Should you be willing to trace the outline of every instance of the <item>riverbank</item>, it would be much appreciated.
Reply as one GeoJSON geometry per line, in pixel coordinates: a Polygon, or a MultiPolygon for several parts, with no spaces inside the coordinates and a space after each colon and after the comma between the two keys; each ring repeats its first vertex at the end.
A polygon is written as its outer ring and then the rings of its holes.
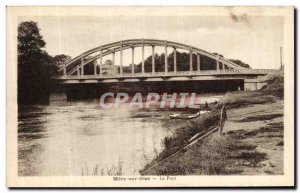
{"type": "Polygon", "coordinates": [[[262,89],[257,91],[253,91],[231,92],[226,94],[223,99],[213,106],[211,112],[193,120],[182,122],[181,123],[176,120],[169,120],[166,124],[169,128],[173,129],[174,133],[171,137],[166,137],[163,141],[164,149],[150,164],[146,165],[144,169],[139,172],[143,175],[226,175],[235,174],[248,175],[283,174],[283,79],[283,75],[277,74],[268,77],[268,85],[262,89]],[[189,140],[198,133],[203,134],[209,132],[218,125],[220,114],[220,109],[226,104],[228,119],[224,127],[224,135],[222,136],[217,132],[183,150],[181,149],[189,144],[189,140]]]}

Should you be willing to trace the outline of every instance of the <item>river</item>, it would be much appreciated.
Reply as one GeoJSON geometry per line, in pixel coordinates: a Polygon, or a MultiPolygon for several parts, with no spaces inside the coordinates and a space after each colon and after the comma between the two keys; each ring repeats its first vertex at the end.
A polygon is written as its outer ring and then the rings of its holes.
{"type": "MultiPolygon", "coordinates": [[[[136,111],[125,107],[114,109],[100,109],[97,100],[85,100],[81,101],[66,102],[62,104],[53,104],[42,106],[35,105],[19,107],[18,122],[18,171],[20,176],[70,176],[93,175],[138,175],[140,170],[156,156],[163,150],[162,140],[167,136],[173,135],[169,129],[164,127],[164,121],[169,119],[170,111],[161,111],[151,110],[145,111],[146,116],[135,116],[136,111]]],[[[200,103],[208,102],[212,102],[219,99],[224,95],[213,95],[206,94],[201,97],[200,103]]]]}

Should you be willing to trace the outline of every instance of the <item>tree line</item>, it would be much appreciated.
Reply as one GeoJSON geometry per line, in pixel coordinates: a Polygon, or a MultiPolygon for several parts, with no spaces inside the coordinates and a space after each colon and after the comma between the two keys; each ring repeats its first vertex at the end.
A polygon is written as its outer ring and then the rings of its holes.
{"type": "MultiPolygon", "coordinates": [[[[177,71],[189,71],[190,69],[190,53],[176,51],[176,60],[177,64],[176,67],[177,71]]],[[[200,58],[200,69],[203,70],[215,70],[216,68],[216,61],[213,59],[203,55],[201,55],[200,58]]],[[[155,71],[158,72],[164,72],[165,70],[165,55],[164,53],[160,54],[161,55],[155,54],[154,60],[155,58],[155,71]]],[[[167,56],[168,66],[167,65],[168,71],[174,71],[174,51],[167,56]]],[[[148,56],[144,62],[145,73],[146,72],[151,72],[152,70],[152,56],[148,56]]],[[[192,64],[193,71],[197,71],[197,54],[192,53],[192,57],[193,65],[192,64]]],[[[251,67],[247,64],[239,60],[229,59],[233,62],[234,62],[239,65],[247,68],[251,67]]],[[[142,67],[142,63],[141,62],[135,67],[136,71],[141,72],[142,67]]],[[[218,56],[223,57],[223,54],[218,56]]],[[[213,54],[217,55],[217,52],[213,54]]],[[[227,65],[225,69],[228,69],[227,65]]],[[[126,70],[130,72],[130,69],[126,70]]],[[[221,62],[220,65],[220,70],[221,68],[221,62]]]]}

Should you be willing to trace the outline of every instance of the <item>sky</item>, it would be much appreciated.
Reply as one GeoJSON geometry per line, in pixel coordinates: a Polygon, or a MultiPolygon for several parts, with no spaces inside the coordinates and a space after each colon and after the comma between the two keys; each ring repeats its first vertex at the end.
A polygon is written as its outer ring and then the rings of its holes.
{"type": "MultiPolygon", "coordinates": [[[[283,26],[284,22],[283,17],[271,16],[260,16],[234,15],[226,16],[97,16],[93,17],[87,16],[82,17],[74,16],[41,16],[37,17],[31,16],[23,17],[19,18],[19,22],[26,21],[36,21],[46,44],[45,50],[51,55],[66,54],[75,57],[86,51],[102,45],[123,40],[144,38],[164,40],[172,41],[193,46],[209,52],[222,54],[226,58],[240,59],[255,69],[275,69],[280,67],[280,47],[283,46],[283,26]]],[[[123,51],[123,64],[128,66],[131,61],[131,50],[123,51]]],[[[141,49],[137,48],[135,51],[135,64],[141,61],[141,49]]],[[[145,58],[151,54],[151,47],[145,48],[145,58]]],[[[157,53],[163,52],[164,48],[156,48],[157,53]]],[[[119,63],[118,54],[116,54],[116,66],[119,63]]],[[[168,48],[168,53],[172,52],[173,48],[168,48]]],[[[111,59],[111,56],[107,56],[105,59],[111,59]]]]}

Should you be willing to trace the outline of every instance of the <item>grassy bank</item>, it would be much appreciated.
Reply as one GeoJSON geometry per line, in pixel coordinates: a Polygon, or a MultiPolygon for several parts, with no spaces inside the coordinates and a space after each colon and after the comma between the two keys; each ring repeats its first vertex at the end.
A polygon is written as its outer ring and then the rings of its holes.
{"type": "MultiPolygon", "coordinates": [[[[177,128],[173,135],[164,139],[163,143],[164,149],[154,160],[143,169],[140,173],[146,175],[204,175],[246,173],[260,173],[273,174],[272,165],[268,162],[274,153],[273,151],[283,151],[283,101],[283,83],[283,75],[277,74],[268,77],[268,84],[263,89],[256,91],[251,91],[233,92],[227,93],[221,101],[212,107],[212,111],[198,118],[188,121],[177,128]],[[189,148],[184,150],[181,149],[187,145],[192,137],[197,134],[206,133],[217,126],[220,118],[220,110],[225,104],[226,106],[229,118],[224,128],[225,136],[220,136],[217,132],[211,135],[202,141],[198,142],[189,148]],[[176,156],[171,156],[176,152],[176,156]]],[[[281,158],[275,158],[278,167],[274,173],[282,173],[281,158]]],[[[172,126],[172,119],[168,125],[172,126]]],[[[280,155],[281,152],[274,152],[280,155]]]]}

